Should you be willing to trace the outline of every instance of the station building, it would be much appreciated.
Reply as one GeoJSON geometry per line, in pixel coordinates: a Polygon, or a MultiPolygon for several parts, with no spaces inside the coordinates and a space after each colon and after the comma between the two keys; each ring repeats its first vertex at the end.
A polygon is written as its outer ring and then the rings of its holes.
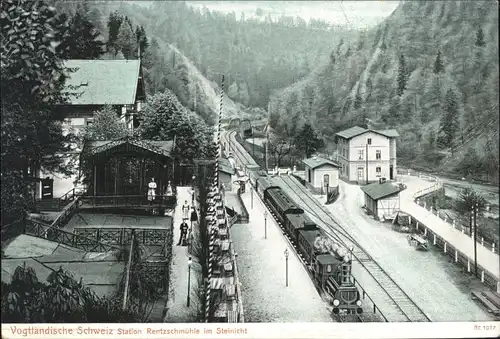
{"type": "Polygon", "coordinates": [[[366,184],[372,182],[376,182],[381,178],[387,178],[394,181],[397,172],[396,165],[396,139],[399,135],[396,130],[377,130],[367,129],[357,126],[345,130],[335,134],[335,141],[337,145],[337,159],[340,166],[340,178],[346,181],[361,184],[366,184]]]}

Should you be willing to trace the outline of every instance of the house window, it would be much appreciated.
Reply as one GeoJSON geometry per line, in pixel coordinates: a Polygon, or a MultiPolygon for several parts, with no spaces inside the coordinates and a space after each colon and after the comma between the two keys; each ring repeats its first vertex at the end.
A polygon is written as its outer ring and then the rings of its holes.
{"type": "Polygon", "coordinates": [[[367,144],[370,145],[372,144],[372,139],[370,138],[367,139],[367,144]]]}
{"type": "Polygon", "coordinates": [[[332,267],[331,266],[333,265],[328,264],[327,266],[326,264],[327,272],[330,273],[332,272],[332,267]]]}
{"type": "Polygon", "coordinates": [[[376,152],[376,158],[377,160],[381,159],[381,152],[382,151],[378,150],[376,152]]]}
{"type": "Polygon", "coordinates": [[[330,185],[329,184],[329,174],[325,174],[324,177],[324,186],[330,185]]]}
{"type": "Polygon", "coordinates": [[[364,154],[364,150],[358,150],[358,160],[363,160],[364,154]]]}
{"type": "Polygon", "coordinates": [[[376,176],[379,177],[381,176],[381,167],[376,167],[376,176]]]}
{"type": "Polygon", "coordinates": [[[93,120],[94,119],[90,118],[85,120],[85,124],[88,126],[92,124],[93,124],[93,120]]]}

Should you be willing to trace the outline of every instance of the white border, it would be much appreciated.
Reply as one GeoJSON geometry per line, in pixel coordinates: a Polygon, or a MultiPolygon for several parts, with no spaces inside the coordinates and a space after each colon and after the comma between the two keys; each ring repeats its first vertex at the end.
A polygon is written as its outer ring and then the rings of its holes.
{"type": "Polygon", "coordinates": [[[452,323],[448,322],[432,323],[282,323],[212,324],[177,324],[161,323],[139,324],[2,324],[2,338],[38,338],[42,339],[57,338],[178,338],[294,338],[387,338],[455,338],[496,337],[500,335],[500,321],[494,322],[460,322],[452,323]]]}

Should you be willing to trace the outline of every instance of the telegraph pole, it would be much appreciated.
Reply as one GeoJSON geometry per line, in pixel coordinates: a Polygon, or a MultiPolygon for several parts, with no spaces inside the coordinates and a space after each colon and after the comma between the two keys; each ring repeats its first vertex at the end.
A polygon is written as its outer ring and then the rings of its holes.
{"type": "Polygon", "coordinates": [[[366,184],[368,184],[368,142],[366,145],[366,184]]]}
{"type": "Polygon", "coordinates": [[[473,210],[474,218],[473,217],[474,225],[474,255],[475,273],[476,277],[478,275],[477,256],[477,220],[478,208],[478,204],[476,203],[473,210]]]}

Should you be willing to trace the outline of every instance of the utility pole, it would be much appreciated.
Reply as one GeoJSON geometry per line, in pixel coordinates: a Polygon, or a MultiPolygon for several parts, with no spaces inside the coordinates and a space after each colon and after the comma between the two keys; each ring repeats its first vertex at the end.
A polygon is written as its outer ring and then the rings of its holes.
{"type": "Polygon", "coordinates": [[[473,210],[474,217],[474,257],[475,273],[476,277],[478,275],[477,258],[477,220],[478,208],[478,204],[476,203],[473,210]]]}
{"type": "Polygon", "coordinates": [[[255,143],[254,130],[253,130],[254,128],[252,123],[250,121],[250,125],[251,129],[250,128],[252,135],[252,154],[253,152],[252,156],[254,160],[255,158],[255,143]]]}
{"type": "Polygon", "coordinates": [[[368,184],[368,142],[366,145],[366,184],[368,184]]]}

